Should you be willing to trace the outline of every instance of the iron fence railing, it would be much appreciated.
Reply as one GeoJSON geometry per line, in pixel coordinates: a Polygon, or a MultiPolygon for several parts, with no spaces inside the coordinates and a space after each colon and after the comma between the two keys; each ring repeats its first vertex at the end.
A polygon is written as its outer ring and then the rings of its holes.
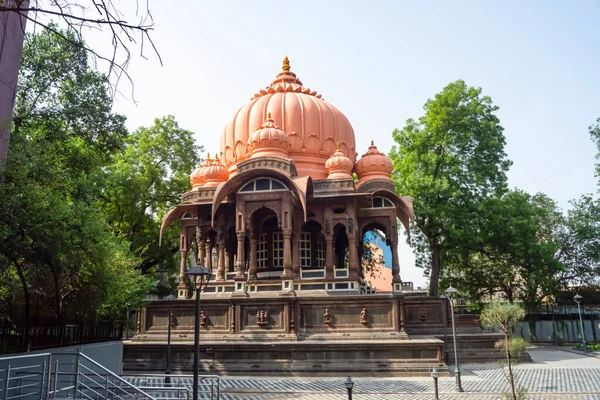
{"type": "Polygon", "coordinates": [[[81,325],[71,325],[44,327],[18,328],[8,324],[0,325],[0,354],[18,353],[22,352],[82,344],[118,340],[122,339],[124,333],[123,324],[119,323],[101,323],[81,325]]]}
{"type": "Polygon", "coordinates": [[[66,399],[80,399],[155,400],[152,396],[137,387],[101,365],[82,353],[41,353],[0,358],[0,400],[22,399],[27,400],[39,399],[43,400],[66,399]]]}

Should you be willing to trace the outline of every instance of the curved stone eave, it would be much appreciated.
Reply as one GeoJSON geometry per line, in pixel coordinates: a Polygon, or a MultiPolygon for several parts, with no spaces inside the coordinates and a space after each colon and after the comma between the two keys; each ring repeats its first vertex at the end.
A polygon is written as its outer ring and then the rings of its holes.
{"type": "Polygon", "coordinates": [[[312,196],[313,191],[312,182],[312,178],[309,176],[297,178],[294,179],[276,170],[267,168],[258,168],[238,173],[226,182],[221,183],[218,185],[213,199],[211,213],[211,225],[214,225],[214,218],[219,207],[226,198],[235,191],[239,189],[240,185],[258,177],[271,177],[279,179],[289,185],[298,197],[301,203],[303,210],[303,222],[306,222],[307,210],[307,195],[312,196]]]}
{"type": "Polygon", "coordinates": [[[186,212],[193,212],[197,207],[197,205],[191,204],[180,204],[169,210],[163,217],[159,234],[159,248],[162,244],[162,238],[167,228],[175,221],[181,219],[186,212]]]}
{"type": "Polygon", "coordinates": [[[405,228],[408,237],[410,237],[410,222],[414,220],[414,214],[412,202],[412,198],[409,196],[399,196],[394,192],[390,190],[384,189],[380,189],[372,193],[373,196],[382,195],[389,199],[393,202],[396,207],[396,215],[400,220],[405,228]]]}

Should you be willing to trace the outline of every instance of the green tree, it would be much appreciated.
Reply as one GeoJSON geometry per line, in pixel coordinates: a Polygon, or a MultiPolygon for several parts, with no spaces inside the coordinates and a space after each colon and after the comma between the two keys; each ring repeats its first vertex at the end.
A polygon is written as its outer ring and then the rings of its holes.
{"type": "Polygon", "coordinates": [[[443,278],[444,282],[454,284],[464,293],[468,293],[473,300],[480,300],[484,295],[502,292],[510,303],[517,299],[522,300],[529,306],[538,304],[541,298],[538,293],[556,293],[559,287],[557,276],[564,269],[559,257],[560,244],[557,236],[564,223],[562,213],[554,201],[543,194],[530,195],[520,190],[512,190],[500,197],[489,197],[483,200],[477,212],[473,214],[473,223],[476,227],[475,239],[454,250],[450,249],[446,252],[448,263],[443,278]]]}
{"type": "Polygon", "coordinates": [[[527,343],[523,338],[512,338],[514,326],[525,317],[525,311],[517,305],[513,304],[492,303],[483,310],[480,317],[483,326],[499,329],[505,337],[496,343],[496,347],[502,349],[505,354],[508,371],[508,379],[511,389],[511,393],[507,397],[513,400],[517,400],[526,399],[526,393],[524,388],[518,387],[513,371],[513,358],[526,349],[527,343]]]}
{"type": "MultiPolygon", "coordinates": [[[[144,290],[149,282],[131,267],[137,263],[126,243],[112,232],[104,211],[96,206],[101,194],[106,165],[123,147],[127,132],[124,126],[125,117],[112,113],[106,78],[89,68],[86,55],[81,46],[62,40],[53,32],[43,31],[35,35],[29,35],[23,53],[15,110],[14,125],[5,184],[0,187],[0,274],[3,278],[0,293],[12,301],[11,306],[4,309],[6,318],[27,325],[33,320],[41,320],[53,315],[58,323],[95,318],[104,304],[110,299],[110,283],[117,280],[123,285],[136,285],[144,290]],[[20,295],[5,288],[20,288],[20,295]]],[[[143,294],[135,293],[136,297],[129,300],[132,304],[141,301],[143,294]]],[[[75,37],[68,32],[61,32],[75,41],[75,37]]]]}
{"type": "Polygon", "coordinates": [[[432,100],[428,100],[424,106],[425,114],[417,120],[409,119],[401,130],[396,129],[392,134],[398,146],[393,146],[390,157],[394,163],[394,176],[397,192],[413,197],[417,228],[420,233],[413,242],[421,265],[430,259],[430,295],[437,295],[440,270],[445,261],[446,250],[460,248],[466,243],[473,240],[477,233],[472,226],[472,215],[487,196],[502,194],[506,189],[506,172],[511,164],[504,151],[505,141],[502,127],[495,113],[498,109],[489,97],[483,95],[480,88],[469,87],[460,79],[448,85],[432,100]]]}
{"type": "Polygon", "coordinates": [[[175,257],[179,249],[179,236],[175,229],[169,230],[163,240],[163,245],[159,247],[158,240],[162,216],[171,208],[181,201],[181,194],[189,190],[189,176],[199,161],[199,153],[203,148],[195,145],[193,133],[179,127],[173,116],[168,116],[154,121],[154,125],[140,128],[128,137],[125,150],[115,156],[113,162],[107,169],[107,176],[100,205],[108,214],[110,223],[117,234],[129,243],[131,252],[137,256],[140,261],[137,267],[144,272],[150,271],[156,267],[161,266],[171,269],[178,269],[175,257]]]}

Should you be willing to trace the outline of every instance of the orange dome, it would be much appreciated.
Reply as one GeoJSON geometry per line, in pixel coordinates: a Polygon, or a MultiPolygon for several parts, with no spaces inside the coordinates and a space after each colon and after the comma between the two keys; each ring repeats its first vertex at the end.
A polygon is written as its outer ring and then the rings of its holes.
{"type": "Polygon", "coordinates": [[[391,175],[393,168],[392,161],[383,153],[379,152],[373,142],[371,140],[371,145],[368,150],[356,164],[356,170],[358,177],[357,188],[366,181],[375,179],[379,179],[391,181],[391,175]]]}
{"type": "Polygon", "coordinates": [[[210,160],[210,154],[209,154],[206,161],[206,165],[201,173],[205,180],[204,186],[209,187],[213,187],[218,185],[219,183],[227,181],[229,174],[225,166],[221,164],[221,163],[217,155],[214,160],[210,160]]]}
{"type": "MultiPolygon", "coordinates": [[[[207,161],[206,159],[203,163],[199,164],[195,170],[194,170],[190,176],[190,181],[192,188],[192,189],[204,186],[206,182],[206,178],[204,174],[206,166],[207,166],[207,161]]],[[[210,154],[208,154],[208,159],[210,159],[210,154]]]]}
{"type": "Polygon", "coordinates": [[[323,179],[327,177],[325,162],[335,150],[335,143],[340,142],[340,150],[354,163],[356,159],[354,131],[347,118],[336,108],[322,99],[316,92],[304,87],[302,83],[290,69],[287,56],[283,64],[283,70],[267,88],[254,95],[251,101],[236,112],[225,128],[221,140],[221,150],[224,162],[231,175],[237,171],[236,163],[249,157],[251,149],[248,148],[249,139],[252,133],[262,125],[268,110],[271,110],[273,119],[290,138],[289,157],[295,162],[299,177],[310,175],[314,179],[323,179]]]}
{"type": "Polygon", "coordinates": [[[288,151],[290,144],[289,136],[277,126],[275,124],[269,112],[265,121],[261,127],[253,133],[248,142],[248,150],[251,151],[251,158],[262,156],[271,156],[288,157],[288,151]]]}
{"type": "Polygon", "coordinates": [[[337,179],[352,178],[352,171],[354,163],[340,151],[339,142],[336,146],[336,150],[327,161],[325,165],[326,169],[328,173],[327,179],[337,179]]]}

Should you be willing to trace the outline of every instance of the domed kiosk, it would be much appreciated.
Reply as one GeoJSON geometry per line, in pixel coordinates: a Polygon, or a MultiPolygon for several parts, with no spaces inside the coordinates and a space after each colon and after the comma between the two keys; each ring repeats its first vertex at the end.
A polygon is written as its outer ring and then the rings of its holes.
{"type": "MultiPolygon", "coordinates": [[[[193,264],[202,264],[212,271],[210,281],[202,294],[203,323],[201,337],[202,360],[206,369],[250,373],[314,373],[371,371],[425,373],[434,365],[444,371],[443,342],[430,335],[448,325],[440,299],[423,296],[407,296],[403,293],[398,252],[398,232],[401,226],[407,230],[413,215],[411,198],[397,195],[391,178],[392,162],[372,144],[357,162],[354,131],[347,117],[299,80],[286,57],[281,71],[269,86],[257,92],[226,124],[221,137],[219,156],[205,161],[190,175],[191,189],[182,195],[182,202],[164,216],[160,235],[175,221],[180,221],[180,247],[181,261],[177,301],[173,307],[179,368],[190,369],[194,316],[192,283],[186,279],[186,271],[193,264]],[[392,253],[392,287],[388,293],[377,293],[366,284],[363,262],[363,235],[374,228],[382,234],[392,253]]],[[[132,369],[164,351],[164,344],[153,343],[166,333],[168,302],[155,301],[143,309],[140,319],[140,331],[126,349],[125,366],[132,369]]]]}

